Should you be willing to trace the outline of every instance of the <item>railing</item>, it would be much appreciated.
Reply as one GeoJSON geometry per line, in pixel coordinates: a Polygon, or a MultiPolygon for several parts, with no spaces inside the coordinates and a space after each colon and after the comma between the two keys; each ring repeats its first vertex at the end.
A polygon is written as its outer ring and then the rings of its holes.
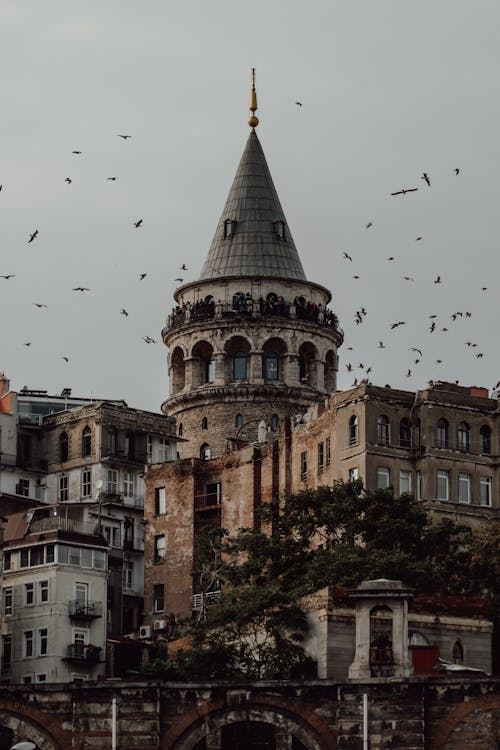
{"type": "Polygon", "coordinates": [[[194,594],[192,597],[192,610],[199,610],[203,608],[203,601],[207,607],[215,604],[219,601],[221,593],[220,591],[215,591],[211,592],[194,594]]]}
{"type": "Polygon", "coordinates": [[[87,663],[94,664],[100,662],[100,654],[102,650],[101,648],[93,645],[80,643],[73,643],[68,645],[67,650],[67,656],[65,657],[67,660],[76,661],[80,663],[87,663]]]}
{"type": "Polygon", "coordinates": [[[0,465],[5,466],[16,466],[17,456],[14,454],[4,453],[0,453],[0,465]]]}
{"type": "Polygon", "coordinates": [[[79,600],[73,600],[68,603],[69,616],[82,619],[90,619],[97,618],[102,616],[103,608],[101,602],[83,602],[79,600]]]}
{"type": "Polygon", "coordinates": [[[101,502],[104,504],[109,503],[113,503],[131,507],[140,508],[144,508],[144,495],[140,494],[135,494],[132,496],[126,496],[120,493],[103,492],[101,495],[101,502]]]}
{"type": "Polygon", "coordinates": [[[329,309],[307,303],[303,305],[277,301],[273,303],[267,300],[255,300],[246,297],[243,302],[209,304],[203,303],[188,304],[183,308],[175,308],[167,318],[166,325],[162,332],[163,336],[171,330],[193,322],[215,319],[234,318],[240,316],[249,317],[280,317],[303,320],[333,328],[343,336],[343,330],[339,327],[337,316],[329,309]]]}
{"type": "Polygon", "coordinates": [[[36,519],[30,523],[30,532],[42,532],[58,530],[84,534],[95,536],[97,532],[96,524],[88,523],[60,516],[51,515],[50,517],[36,519]]]}

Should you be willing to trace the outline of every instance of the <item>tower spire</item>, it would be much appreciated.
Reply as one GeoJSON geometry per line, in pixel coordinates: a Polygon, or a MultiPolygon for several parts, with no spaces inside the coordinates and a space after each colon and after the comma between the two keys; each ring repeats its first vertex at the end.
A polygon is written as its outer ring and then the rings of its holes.
{"type": "Polygon", "coordinates": [[[252,67],[251,79],[252,83],[250,97],[250,101],[249,108],[252,113],[247,123],[254,129],[259,124],[259,119],[255,116],[255,112],[257,109],[257,98],[255,86],[255,69],[256,68],[252,67]]]}

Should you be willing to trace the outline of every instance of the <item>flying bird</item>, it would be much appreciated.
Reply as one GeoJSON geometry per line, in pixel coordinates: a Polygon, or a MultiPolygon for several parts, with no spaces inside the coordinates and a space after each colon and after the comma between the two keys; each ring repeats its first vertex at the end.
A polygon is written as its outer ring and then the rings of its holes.
{"type": "Polygon", "coordinates": [[[441,359],[437,359],[436,362],[438,364],[442,363],[442,360],[441,359]]]}
{"type": "Polygon", "coordinates": [[[296,105],[301,107],[303,106],[301,102],[297,101],[295,103],[296,105]]]}
{"type": "Polygon", "coordinates": [[[12,275],[12,274],[10,275],[1,275],[0,278],[2,278],[8,280],[11,278],[12,278],[16,275],[12,275]]]}
{"type": "Polygon", "coordinates": [[[486,291],[487,289],[487,287],[482,287],[482,291],[486,291]]]}
{"type": "Polygon", "coordinates": [[[123,308],[120,311],[121,314],[125,316],[128,316],[129,314],[127,310],[123,308]]]}
{"type": "Polygon", "coordinates": [[[406,377],[410,377],[411,375],[411,369],[408,369],[407,374],[406,372],[406,377]]]}
{"type": "Polygon", "coordinates": [[[436,324],[433,320],[431,324],[429,331],[430,330],[431,333],[435,330],[436,326],[436,324]]]}
{"type": "Polygon", "coordinates": [[[371,222],[370,220],[365,226],[366,229],[370,228],[373,224],[372,220],[371,222]]]}
{"type": "Polygon", "coordinates": [[[31,346],[31,342],[25,342],[23,345],[27,347],[31,346]]]}
{"type": "Polygon", "coordinates": [[[391,256],[386,259],[389,261],[393,261],[395,259],[394,256],[391,256]]]}
{"type": "Polygon", "coordinates": [[[132,136],[127,134],[117,134],[117,136],[125,140],[131,138],[132,138],[132,136]]]}
{"type": "Polygon", "coordinates": [[[414,279],[414,278],[407,276],[402,276],[401,278],[405,279],[403,280],[412,281],[413,283],[414,279]]]}
{"type": "Polygon", "coordinates": [[[427,174],[427,173],[424,172],[422,175],[421,179],[425,180],[425,181],[430,188],[430,180],[427,174]]]}
{"type": "Polygon", "coordinates": [[[86,291],[90,291],[90,289],[85,287],[78,287],[71,289],[74,291],[79,291],[83,292],[86,291]]]}
{"type": "Polygon", "coordinates": [[[399,321],[394,323],[391,326],[391,330],[392,330],[406,323],[403,321],[399,321]]]}
{"type": "Polygon", "coordinates": [[[186,265],[183,263],[180,268],[180,270],[188,270],[186,265]]]}
{"type": "Polygon", "coordinates": [[[346,252],[344,252],[343,255],[344,258],[352,262],[352,257],[346,252]]]}
{"type": "Polygon", "coordinates": [[[435,284],[437,284],[441,283],[441,278],[439,274],[434,281],[435,284]]]}
{"type": "Polygon", "coordinates": [[[353,275],[354,280],[355,279],[359,279],[361,277],[358,275],[353,275]]]}
{"type": "Polygon", "coordinates": [[[79,155],[83,153],[82,152],[78,150],[73,150],[72,153],[75,154],[79,155]]]}
{"type": "Polygon", "coordinates": [[[139,275],[139,280],[143,280],[147,275],[147,273],[143,273],[139,275]]]}
{"type": "Polygon", "coordinates": [[[460,172],[460,168],[455,168],[454,170],[456,175],[458,175],[460,172]]]}
{"type": "Polygon", "coordinates": [[[347,363],[346,366],[348,372],[351,372],[352,370],[352,365],[349,363],[347,363]]]}
{"type": "Polygon", "coordinates": [[[383,342],[381,341],[379,341],[379,345],[378,348],[385,348],[385,346],[383,342]]]}
{"type": "Polygon", "coordinates": [[[148,336],[144,336],[143,339],[146,343],[158,343],[154,339],[148,336]]]}
{"type": "Polygon", "coordinates": [[[183,278],[175,278],[174,281],[177,282],[181,283],[183,282],[183,278]]]}
{"type": "Polygon", "coordinates": [[[134,222],[134,224],[133,224],[135,228],[139,228],[142,224],[143,220],[141,219],[137,220],[139,221],[134,222]]]}
{"type": "Polygon", "coordinates": [[[63,356],[62,359],[67,363],[69,362],[69,358],[65,356],[63,356]]]}
{"type": "Polygon", "coordinates": [[[108,177],[107,180],[110,181],[116,181],[117,178],[115,177],[108,177]]]}
{"type": "Polygon", "coordinates": [[[483,358],[484,354],[483,356],[483,353],[478,353],[474,356],[476,356],[476,358],[483,358]]]}
{"type": "Polygon", "coordinates": [[[416,238],[416,241],[418,241],[422,240],[422,236],[420,236],[416,238]]]}
{"type": "Polygon", "coordinates": [[[414,192],[418,190],[418,188],[412,188],[410,189],[402,189],[399,191],[394,192],[389,195],[394,196],[402,194],[405,195],[410,192],[414,192]]]}
{"type": "Polygon", "coordinates": [[[412,351],[416,352],[421,356],[423,356],[422,352],[419,348],[415,347],[410,347],[409,350],[412,351]]]}
{"type": "Polygon", "coordinates": [[[30,236],[29,241],[28,239],[28,244],[30,243],[37,237],[38,233],[38,229],[36,229],[30,236]]]}
{"type": "Polygon", "coordinates": [[[65,178],[65,182],[67,182],[69,184],[73,183],[72,182],[71,178],[67,177],[65,178]]]}
{"type": "Polygon", "coordinates": [[[46,304],[42,303],[32,303],[38,308],[47,308],[48,306],[46,304]]]}

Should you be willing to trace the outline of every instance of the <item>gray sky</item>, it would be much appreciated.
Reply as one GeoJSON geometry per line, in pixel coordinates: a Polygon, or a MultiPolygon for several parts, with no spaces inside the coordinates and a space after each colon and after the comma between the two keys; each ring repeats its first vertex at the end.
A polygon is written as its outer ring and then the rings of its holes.
{"type": "Polygon", "coordinates": [[[0,275],[16,274],[11,280],[0,279],[1,362],[13,388],[73,389],[73,394],[126,399],[131,406],[158,411],[167,394],[166,351],[160,336],[179,276],[186,282],[198,277],[246,140],[250,67],[257,66],[259,137],[308,278],[328,286],[345,334],[339,374],[340,389],[365,376],[359,364],[372,367],[371,382],[414,390],[437,378],[491,387],[500,377],[496,289],[500,263],[497,247],[499,135],[500,6],[496,0],[319,0],[313,1],[169,0],[2,0],[0,7],[1,58],[0,275]],[[355,325],[355,312],[363,306],[368,312],[361,325],[355,325]],[[392,197],[391,191],[418,186],[418,192],[392,197]],[[424,352],[417,366],[411,345],[424,352]],[[430,314],[436,314],[436,330],[430,334],[430,314]],[[431,177],[430,189],[420,177],[424,171],[431,177]],[[147,345],[141,338],[147,334],[159,343],[147,345]],[[90,292],[71,291],[76,286],[90,287],[90,292]],[[407,323],[390,331],[395,320],[407,323]]]}

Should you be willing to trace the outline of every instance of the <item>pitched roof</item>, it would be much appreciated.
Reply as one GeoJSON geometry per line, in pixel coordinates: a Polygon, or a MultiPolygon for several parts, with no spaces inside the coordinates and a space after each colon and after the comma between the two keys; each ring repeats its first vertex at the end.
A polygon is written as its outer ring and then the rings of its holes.
{"type": "Polygon", "coordinates": [[[305,280],[305,274],[282,208],[257,134],[252,129],[243,153],[199,279],[212,279],[236,276],[266,276],[305,280]],[[284,222],[284,235],[280,238],[280,228],[275,222],[284,222]],[[232,228],[225,225],[227,220],[237,223],[232,228]]]}

